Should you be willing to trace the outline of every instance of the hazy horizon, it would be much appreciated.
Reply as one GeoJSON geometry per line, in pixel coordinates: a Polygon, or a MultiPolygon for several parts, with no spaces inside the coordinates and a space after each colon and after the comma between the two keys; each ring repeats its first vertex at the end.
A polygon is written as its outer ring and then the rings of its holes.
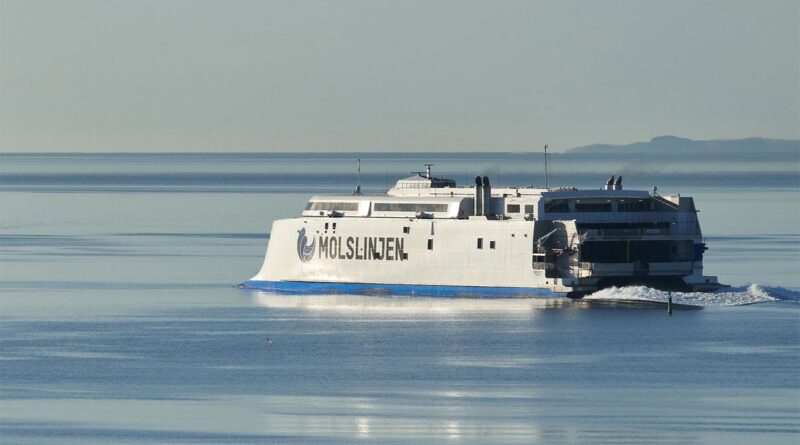
{"type": "MultiPolygon", "coordinates": [[[[289,153],[300,154],[304,153],[319,154],[347,153],[352,154],[378,154],[383,153],[390,154],[413,153],[443,154],[472,153],[496,153],[527,154],[543,153],[544,146],[515,150],[466,150],[462,151],[454,150],[384,150],[380,151],[370,150],[324,150],[294,151],[290,150],[234,151],[230,150],[222,151],[176,151],[154,150],[126,151],[20,151],[0,150],[0,154],[121,154],[222,154],[285,154],[289,153]]],[[[618,144],[608,144],[601,142],[572,147],[564,147],[554,150],[548,146],[548,153],[557,154],[566,154],[572,151],[577,154],[587,152],[580,149],[589,149],[593,151],[597,147],[599,152],[604,147],[626,148],[637,145],[647,145],[652,144],[653,140],[661,138],[674,138],[681,139],[695,143],[724,143],[729,142],[733,143],[750,140],[771,143],[781,143],[785,142],[796,143],[800,148],[800,139],[789,139],[765,138],[758,136],[747,137],[736,139],[706,139],[702,140],[688,139],[672,135],[660,135],[645,141],[634,141],[618,144]]],[[[764,147],[756,146],[752,148],[757,151],[764,147]]],[[[654,148],[646,149],[651,153],[654,148]]],[[[684,147],[676,146],[678,150],[684,147]]]]}
{"type": "Polygon", "coordinates": [[[703,140],[751,138],[800,140],[800,3],[795,1],[617,2],[566,1],[438,2],[346,1],[338,2],[263,2],[78,0],[69,2],[1,0],[0,5],[0,150],[4,152],[462,152],[485,151],[524,152],[540,150],[547,143],[553,153],[591,144],[627,144],[667,135],[703,140]]]}

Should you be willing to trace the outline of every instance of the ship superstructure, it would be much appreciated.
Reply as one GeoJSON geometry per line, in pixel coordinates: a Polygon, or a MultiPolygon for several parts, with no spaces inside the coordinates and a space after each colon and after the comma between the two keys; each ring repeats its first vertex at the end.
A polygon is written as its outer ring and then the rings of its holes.
{"type": "Polygon", "coordinates": [[[242,286],[273,291],[458,296],[528,296],[566,294],[574,298],[609,286],[642,285],[668,290],[710,291],[723,287],[714,276],[703,276],[703,254],[706,250],[692,197],[659,195],[655,192],[624,190],[621,177],[609,179],[600,190],[581,190],[573,188],[492,187],[489,177],[476,177],[474,186],[458,187],[453,179],[434,177],[429,169],[397,182],[385,195],[312,196],[300,217],[274,221],[266,257],[260,272],[242,286]]]}

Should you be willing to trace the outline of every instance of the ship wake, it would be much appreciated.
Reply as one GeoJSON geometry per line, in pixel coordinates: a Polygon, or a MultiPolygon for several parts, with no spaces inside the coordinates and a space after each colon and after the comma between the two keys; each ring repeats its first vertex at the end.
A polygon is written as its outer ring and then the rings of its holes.
{"type": "Polygon", "coordinates": [[[606,288],[584,297],[583,301],[595,301],[612,302],[616,301],[666,303],[671,295],[673,303],[701,307],[736,306],[785,300],[800,303],[800,292],[784,288],[763,286],[756,284],[751,284],[748,286],[729,288],[720,291],[707,293],[699,292],[667,292],[643,286],[617,287],[606,288]]]}

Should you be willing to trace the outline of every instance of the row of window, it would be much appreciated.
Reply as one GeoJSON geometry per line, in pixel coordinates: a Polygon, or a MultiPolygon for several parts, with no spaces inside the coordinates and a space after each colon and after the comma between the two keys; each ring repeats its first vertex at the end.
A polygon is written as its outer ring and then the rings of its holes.
{"type": "Polygon", "coordinates": [[[575,203],[575,212],[612,212],[612,207],[611,203],[575,203]]]}
{"type": "Polygon", "coordinates": [[[313,202],[309,202],[304,210],[340,211],[358,211],[358,202],[327,202],[315,201],[313,202]]]}
{"type": "MultiPolygon", "coordinates": [[[[477,241],[477,248],[479,249],[483,249],[483,244],[484,246],[483,239],[484,238],[478,238],[477,241]]],[[[495,249],[496,247],[496,242],[492,240],[492,241],[489,242],[489,248],[491,249],[495,249]]]]}
{"type": "Polygon", "coordinates": [[[552,200],[545,202],[545,212],[550,213],[564,213],[569,212],[569,205],[567,200],[552,200]]]}
{"type": "MultiPolygon", "coordinates": [[[[483,242],[483,238],[477,238],[477,248],[479,249],[483,249],[484,244],[483,242]]],[[[429,250],[433,250],[433,239],[428,239],[427,244],[427,249],[429,250]]],[[[493,239],[489,243],[489,249],[496,249],[496,243],[493,239]]]]}
{"type": "Polygon", "coordinates": [[[650,200],[642,200],[641,201],[627,202],[622,202],[618,203],[618,210],[621,211],[650,211],[650,200]]]}
{"type": "MultiPolygon", "coordinates": [[[[643,199],[636,201],[619,201],[617,207],[618,211],[623,212],[645,212],[651,210],[651,203],[649,199],[643,199]]],[[[576,212],[612,212],[612,202],[590,202],[586,203],[576,202],[574,206],[576,212]]],[[[545,202],[545,212],[550,213],[563,213],[570,212],[569,201],[562,199],[558,199],[545,202]]]]}
{"type": "MultiPolygon", "coordinates": [[[[414,203],[375,203],[373,207],[375,211],[388,212],[396,211],[401,212],[424,212],[428,213],[437,212],[448,212],[448,204],[414,203]]],[[[308,203],[305,210],[336,211],[358,211],[359,202],[330,202],[314,201],[308,203]]]]}
{"type": "Polygon", "coordinates": [[[375,203],[373,207],[375,211],[391,211],[414,212],[426,212],[430,213],[435,212],[447,212],[448,208],[447,204],[414,203],[375,203]]]}
{"type": "MultiPolygon", "coordinates": [[[[429,213],[438,212],[442,213],[448,211],[448,204],[416,203],[373,203],[374,211],[385,212],[424,212],[429,213]]],[[[355,202],[324,202],[316,201],[308,203],[305,210],[338,211],[357,211],[359,203],[355,202]]],[[[609,201],[598,203],[574,203],[575,212],[612,212],[612,205],[609,201]]],[[[641,201],[619,202],[617,207],[619,212],[637,212],[650,210],[650,200],[642,200],[641,201]]],[[[568,200],[553,200],[545,203],[545,212],[552,213],[565,213],[570,211],[568,200]]],[[[520,213],[522,209],[521,204],[507,204],[505,213],[510,214],[520,213]]],[[[524,214],[530,214],[534,212],[534,205],[524,205],[524,214]]]]}
{"type": "MultiPolygon", "coordinates": [[[[506,213],[520,213],[521,208],[520,204],[508,204],[506,208],[506,213]]],[[[534,206],[532,205],[525,205],[524,208],[524,213],[526,214],[530,214],[534,212],[534,206]]]]}

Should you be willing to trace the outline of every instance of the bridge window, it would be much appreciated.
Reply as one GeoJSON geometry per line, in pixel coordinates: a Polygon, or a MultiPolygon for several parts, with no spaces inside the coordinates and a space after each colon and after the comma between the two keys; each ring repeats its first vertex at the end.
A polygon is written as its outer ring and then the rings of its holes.
{"type": "Polygon", "coordinates": [[[403,233],[405,234],[409,234],[410,232],[410,226],[404,226],[403,229],[403,233]]]}
{"type": "Polygon", "coordinates": [[[534,206],[532,205],[525,205],[524,208],[524,210],[526,214],[530,214],[534,213],[534,206]]]}
{"type": "Polygon", "coordinates": [[[555,200],[545,201],[545,212],[569,212],[568,200],[558,199],[555,200]]]}
{"type": "Polygon", "coordinates": [[[520,205],[518,204],[508,204],[506,209],[506,213],[520,213],[520,205]]]}
{"type": "Polygon", "coordinates": [[[495,249],[496,243],[495,245],[495,241],[490,241],[489,247],[491,248],[489,249],[495,249]]]}
{"type": "Polygon", "coordinates": [[[611,203],[575,203],[575,210],[578,212],[611,212],[611,203]]]}
{"type": "Polygon", "coordinates": [[[650,211],[650,200],[641,200],[631,201],[621,200],[618,204],[618,210],[621,212],[635,212],[650,211]]]}
{"type": "Polygon", "coordinates": [[[427,249],[429,250],[433,250],[433,239],[428,239],[427,242],[427,249]]]}
{"type": "Polygon", "coordinates": [[[479,249],[483,249],[483,238],[478,238],[477,241],[477,248],[479,249]]]}

